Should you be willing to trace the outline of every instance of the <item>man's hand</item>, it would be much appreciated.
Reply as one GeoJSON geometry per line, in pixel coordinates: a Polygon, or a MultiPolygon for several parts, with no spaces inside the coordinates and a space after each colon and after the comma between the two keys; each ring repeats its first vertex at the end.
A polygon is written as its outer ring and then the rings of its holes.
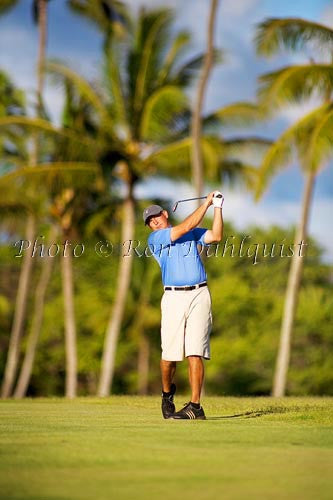
{"type": "Polygon", "coordinates": [[[213,198],[216,191],[212,191],[214,192],[209,193],[206,198],[205,203],[207,206],[208,207],[212,205],[213,203],[213,198]]]}
{"type": "Polygon", "coordinates": [[[215,191],[213,194],[212,201],[212,205],[213,203],[214,208],[218,208],[222,209],[223,201],[224,203],[224,198],[221,192],[219,191],[215,191]]]}

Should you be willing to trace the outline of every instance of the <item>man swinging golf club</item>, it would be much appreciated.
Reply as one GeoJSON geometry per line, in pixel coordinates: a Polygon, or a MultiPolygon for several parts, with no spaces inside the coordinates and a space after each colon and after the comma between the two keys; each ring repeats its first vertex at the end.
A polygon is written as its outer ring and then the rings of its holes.
{"type": "Polygon", "coordinates": [[[162,413],[164,418],[183,419],[206,419],[205,414],[200,402],[200,398],[204,375],[203,359],[210,359],[209,337],[212,323],[210,294],[207,285],[207,276],[197,248],[197,244],[206,245],[221,241],[223,230],[222,208],[224,197],[218,190],[208,194],[203,204],[177,226],[170,226],[168,219],[168,212],[158,205],[151,205],[143,211],[143,221],[152,231],[148,239],[149,247],[161,268],[164,291],[161,303],[161,333],[162,355],[161,363],[162,389],[162,413]],[[176,369],[176,363],[183,360],[185,355],[189,366],[189,379],[191,387],[191,400],[179,411],[175,413],[174,396],[177,387],[173,382],[176,369]],[[214,215],[211,229],[197,228],[211,204],[214,208],[214,215]]]}

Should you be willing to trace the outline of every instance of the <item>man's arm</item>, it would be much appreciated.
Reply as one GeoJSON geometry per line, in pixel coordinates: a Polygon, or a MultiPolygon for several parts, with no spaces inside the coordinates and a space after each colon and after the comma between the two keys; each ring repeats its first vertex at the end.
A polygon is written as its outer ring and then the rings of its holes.
{"type": "MultiPolygon", "coordinates": [[[[170,234],[171,241],[175,241],[191,230],[198,226],[201,222],[207,210],[212,203],[212,199],[215,192],[211,192],[207,197],[204,203],[190,215],[181,223],[176,226],[172,227],[170,234]]],[[[214,220],[215,218],[215,212],[214,214],[214,220]]]]}
{"type": "Polygon", "coordinates": [[[214,214],[212,228],[211,230],[207,230],[205,234],[204,235],[204,242],[207,244],[218,242],[222,240],[223,232],[223,223],[222,208],[214,208],[214,214]]]}

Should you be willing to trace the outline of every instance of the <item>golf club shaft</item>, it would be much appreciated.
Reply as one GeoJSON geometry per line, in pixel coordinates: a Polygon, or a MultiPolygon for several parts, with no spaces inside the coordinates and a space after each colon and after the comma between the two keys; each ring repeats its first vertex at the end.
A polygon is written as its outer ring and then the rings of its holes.
{"type": "Polygon", "coordinates": [[[186,199],[180,200],[176,203],[179,203],[184,202],[197,200],[202,199],[204,199],[208,197],[206,196],[201,196],[203,197],[198,197],[186,199]]]}
{"type": "Polygon", "coordinates": [[[208,197],[206,196],[201,196],[203,197],[198,197],[187,199],[180,200],[175,203],[172,210],[174,211],[172,212],[175,212],[177,208],[179,203],[184,202],[197,200],[200,199],[204,199],[208,197]]]}

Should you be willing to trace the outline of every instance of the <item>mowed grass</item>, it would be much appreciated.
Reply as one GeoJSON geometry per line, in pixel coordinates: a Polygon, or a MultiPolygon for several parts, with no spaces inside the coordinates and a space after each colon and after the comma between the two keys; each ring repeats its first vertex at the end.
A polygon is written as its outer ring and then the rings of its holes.
{"type": "MultiPolygon", "coordinates": [[[[74,401],[59,399],[42,399],[0,402],[0,499],[83,500],[153,499],[157,498],[176,499],[193,498],[200,499],[333,499],[333,398],[302,398],[290,399],[205,397],[204,406],[208,419],[204,421],[165,421],[160,416],[160,397],[135,397],[115,396],[105,399],[82,398],[74,401]]],[[[177,396],[177,408],[186,402],[186,397],[177,396]]]]}

